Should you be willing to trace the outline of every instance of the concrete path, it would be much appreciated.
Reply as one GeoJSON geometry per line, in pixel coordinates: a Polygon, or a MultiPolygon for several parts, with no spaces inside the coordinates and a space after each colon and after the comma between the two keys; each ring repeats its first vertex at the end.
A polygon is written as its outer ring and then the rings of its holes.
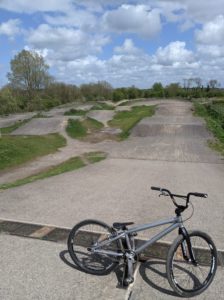
{"type": "Polygon", "coordinates": [[[0,259],[0,279],[0,299],[3,300],[86,300],[96,300],[103,299],[112,300],[116,299],[121,300],[125,299],[128,291],[116,288],[117,282],[116,274],[112,273],[107,276],[91,276],[82,272],[78,271],[76,266],[72,263],[67,251],[65,244],[59,244],[50,242],[4,235],[0,235],[1,252],[0,259]]]}
{"type": "MultiPolygon", "coordinates": [[[[93,146],[109,153],[109,158],[97,164],[88,166],[73,172],[67,173],[13,189],[0,192],[0,218],[71,227],[80,220],[88,218],[100,219],[110,224],[114,221],[134,221],[138,224],[151,221],[173,215],[174,209],[171,201],[167,198],[157,197],[157,193],[150,191],[150,186],[155,185],[169,188],[173,192],[185,194],[190,191],[205,192],[209,193],[209,199],[192,198],[195,209],[194,215],[190,221],[186,222],[186,227],[198,229],[208,232],[213,238],[218,248],[224,249],[223,227],[224,223],[224,206],[222,197],[223,191],[224,159],[207,147],[207,139],[211,137],[205,129],[205,124],[201,119],[192,117],[191,104],[177,101],[170,101],[165,104],[163,100],[155,116],[150,119],[145,119],[134,129],[130,138],[123,143],[105,142],[93,146]]],[[[170,299],[174,298],[168,286],[155,274],[152,278],[149,272],[154,272],[150,266],[140,267],[136,283],[131,289],[132,294],[121,293],[116,289],[113,277],[98,278],[84,275],[74,269],[70,270],[68,266],[62,267],[54,255],[64,249],[56,245],[52,246],[45,242],[19,239],[14,237],[6,237],[1,235],[2,260],[6,262],[3,266],[3,278],[0,285],[0,292],[5,292],[9,300],[15,292],[33,295],[30,299],[58,299],[49,297],[55,283],[58,296],[63,295],[63,299],[107,299],[112,295],[112,299],[130,299],[134,300],[157,299],[170,299]],[[6,268],[14,272],[13,281],[7,281],[6,268]],[[12,244],[18,253],[18,261],[12,260],[17,258],[12,249],[12,244]],[[64,293],[60,294],[57,282],[64,293]],[[35,281],[39,282],[36,290],[34,286],[35,281]],[[22,270],[22,264],[27,265],[26,269],[22,270]],[[72,298],[68,287],[74,293],[72,298]],[[89,287],[91,294],[85,294],[89,287]],[[25,274],[25,282],[20,274],[25,274]],[[41,280],[41,273],[44,278],[49,280],[41,280]]],[[[209,290],[202,294],[199,299],[223,299],[223,285],[221,279],[223,275],[223,268],[217,271],[216,280],[209,290]]],[[[165,272],[159,269],[165,266],[157,262],[156,273],[165,272]]],[[[166,236],[166,240],[172,241],[176,234],[166,236]]],[[[190,208],[186,213],[186,219],[191,213],[190,208]]],[[[83,145],[79,144],[80,152],[83,145]]],[[[151,234],[155,233],[154,229],[151,234]]]]}
{"type": "Polygon", "coordinates": [[[89,117],[95,119],[100,122],[104,124],[104,126],[108,126],[107,123],[109,120],[113,119],[113,117],[115,113],[115,111],[113,110],[92,110],[94,111],[90,111],[87,115],[89,117]]]}
{"type": "Polygon", "coordinates": [[[3,128],[8,127],[14,124],[19,121],[21,121],[32,118],[36,113],[25,113],[21,114],[14,114],[6,116],[0,117],[0,128],[3,128]]]}
{"type": "MultiPolygon", "coordinates": [[[[1,266],[0,271],[0,299],[3,300],[63,300],[147,300],[184,299],[176,296],[170,287],[166,277],[165,268],[165,263],[163,260],[151,259],[145,263],[138,265],[135,274],[135,283],[131,285],[128,289],[122,289],[118,288],[118,279],[122,270],[118,269],[106,276],[99,276],[89,275],[80,271],[71,260],[67,250],[66,244],[37,240],[0,234],[1,251],[0,262],[1,266]]],[[[224,269],[219,267],[214,281],[206,292],[194,298],[200,300],[224,299],[223,288],[223,283],[224,269]]]]}
{"type": "Polygon", "coordinates": [[[11,135],[44,135],[54,133],[58,133],[65,134],[65,128],[67,124],[68,119],[79,119],[82,117],[78,116],[57,116],[59,117],[39,118],[34,118],[27,123],[21,126],[17,129],[12,132],[11,135]]]}

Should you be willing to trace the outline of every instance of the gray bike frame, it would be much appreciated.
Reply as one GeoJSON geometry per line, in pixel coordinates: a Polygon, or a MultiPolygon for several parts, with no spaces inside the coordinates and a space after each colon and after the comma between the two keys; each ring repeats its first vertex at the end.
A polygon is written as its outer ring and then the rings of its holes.
{"type": "Polygon", "coordinates": [[[116,236],[111,238],[108,240],[101,242],[97,245],[91,247],[91,252],[96,253],[114,256],[118,257],[122,257],[124,253],[119,253],[112,251],[98,249],[104,246],[106,246],[115,241],[121,239],[125,239],[127,244],[128,250],[132,251],[136,254],[140,254],[143,250],[177,228],[183,228],[183,222],[181,216],[177,216],[177,217],[146,224],[138,226],[125,230],[126,231],[123,230],[116,235],[116,236]],[[155,227],[165,225],[167,224],[173,224],[168,227],[145,242],[139,247],[135,249],[131,245],[130,239],[131,235],[131,234],[149,229],[155,227]]]}

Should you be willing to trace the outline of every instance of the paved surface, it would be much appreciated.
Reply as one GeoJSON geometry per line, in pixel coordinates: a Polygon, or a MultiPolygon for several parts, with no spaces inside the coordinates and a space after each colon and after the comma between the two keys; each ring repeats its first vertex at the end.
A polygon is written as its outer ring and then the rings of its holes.
{"type": "Polygon", "coordinates": [[[64,124],[63,123],[67,121],[62,117],[63,118],[56,117],[58,118],[53,117],[55,118],[35,118],[30,121],[24,125],[12,132],[12,135],[42,135],[59,132],[62,130],[64,124]]]}
{"type": "Polygon", "coordinates": [[[116,274],[112,273],[107,276],[91,276],[77,270],[77,269],[71,261],[67,252],[66,245],[31,239],[26,239],[12,236],[0,235],[1,252],[0,261],[0,276],[1,280],[0,285],[0,300],[7,300],[85,300],[89,299],[93,300],[104,299],[110,300],[119,299],[124,300],[128,291],[115,288],[117,284],[116,274]]]}
{"type": "MultiPolygon", "coordinates": [[[[110,224],[115,221],[134,221],[138,224],[172,216],[174,212],[173,204],[168,198],[157,197],[158,193],[151,191],[149,186],[154,185],[166,187],[177,193],[186,193],[190,191],[207,192],[210,197],[206,199],[194,198],[193,202],[195,209],[193,218],[187,222],[188,228],[197,228],[208,232],[213,236],[218,247],[224,248],[223,230],[224,218],[224,211],[222,195],[224,166],[222,164],[163,162],[159,161],[116,159],[108,159],[97,164],[88,166],[73,172],[63,174],[27,185],[1,192],[0,203],[2,218],[57,225],[71,227],[77,222],[87,218],[101,219],[110,224]]],[[[186,212],[186,217],[190,215],[191,209],[186,212]]],[[[174,236],[170,235],[167,239],[172,240],[174,236]]]]}
{"type": "MultiPolygon", "coordinates": [[[[139,271],[136,282],[132,290],[129,300],[161,300],[168,299],[166,300],[184,299],[176,296],[170,286],[166,277],[165,264],[163,260],[151,259],[140,266],[139,271]]],[[[224,299],[224,291],[223,284],[224,268],[219,268],[216,274],[216,276],[213,282],[206,292],[205,292],[200,295],[191,299],[203,300],[207,300],[224,299]]]]}
{"type": "MultiPolygon", "coordinates": [[[[136,280],[134,285],[130,286],[127,290],[117,288],[118,279],[120,275],[119,269],[106,276],[95,276],[86,274],[78,270],[71,260],[67,251],[67,245],[44,241],[4,235],[0,235],[1,252],[0,261],[1,266],[0,271],[1,282],[0,283],[0,299],[5,300],[59,300],[63,299],[68,300],[127,300],[182,299],[174,295],[168,283],[165,273],[165,261],[152,259],[138,266],[135,276],[136,280]]],[[[215,299],[224,299],[223,288],[223,283],[224,269],[219,268],[213,283],[207,291],[194,299],[212,300],[215,299]]]]}
{"type": "Polygon", "coordinates": [[[31,120],[17,129],[12,132],[11,135],[44,135],[54,133],[62,133],[63,135],[65,127],[67,124],[68,119],[79,119],[82,117],[78,116],[57,116],[59,117],[39,118],[35,118],[31,120]]]}
{"type": "MultiPolygon", "coordinates": [[[[70,227],[80,220],[87,218],[101,219],[109,223],[116,221],[134,221],[138,223],[148,222],[168,216],[173,215],[173,205],[167,198],[157,198],[157,194],[148,188],[152,185],[164,186],[178,193],[186,193],[190,191],[206,192],[210,195],[208,199],[193,198],[195,209],[194,217],[185,224],[189,228],[198,228],[211,234],[219,249],[224,249],[223,227],[224,223],[224,208],[222,196],[223,192],[224,162],[222,158],[207,147],[207,139],[211,137],[206,130],[202,120],[192,117],[191,106],[187,103],[175,101],[170,101],[165,104],[163,100],[154,118],[143,120],[133,132],[132,137],[123,143],[105,142],[94,145],[95,149],[108,151],[109,159],[73,172],[67,173],[13,189],[1,192],[0,203],[0,217],[24,221],[70,227]]],[[[13,293],[23,291],[31,295],[29,299],[58,299],[47,297],[54,286],[59,296],[63,295],[62,299],[108,299],[111,294],[113,299],[124,299],[128,295],[115,289],[115,284],[112,277],[108,277],[106,281],[100,278],[84,275],[74,269],[72,271],[61,267],[53,254],[55,250],[47,243],[41,246],[45,242],[37,241],[21,242],[20,238],[0,236],[4,250],[1,260],[8,262],[4,266],[3,270],[10,269],[14,280],[7,281],[6,270],[0,285],[1,289],[10,300],[13,293]],[[37,283],[43,281],[35,289],[28,279],[34,277],[37,283]],[[23,274],[27,274],[24,282],[20,270],[23,264],[28,265],[23,274]],[[12,245],[20,254],[10,253],[12,245]],[[64,289],[74,291],[73,298],[64,289]],[[57,286],[58,278],[63,284],[57,286]],[[88,286],[91,293],[85,294],[88,286]],[[18,255],[18,265],[14,262],[18,255]],[[59,287],[65,292],[60,294],[59,287]],[[25,254],[23,249],[30,249],[25,254]],[[46,279],[42,281],[40,274],[46,279]],[[34,268],[31,267],[34,261],[34,268]]],[[[163,291],[169,288],[158,278],[155,284],[149,284],[141,277],[141,268],[130,299],[170,299],[174,298],[163,291]]],[[[223,275],[223,269],[219,269],[215,284],[206,293],[202,294],[200,299],[223,299],[223,289],[221,279],[223,275]]],[[[89,145],[79,144],[78,150],[88,149],[89,145]]],[[[165,239],[172,240],[174,236],[170,235],[165,239]]],[[[185,214],[190,216],[190,210],[185,214]]]]}
{"type": "Polygon", "coordinates": [[[104,126],[108,126],[107,123],[108,121],[112,119],[115,113],[114,110],[92,110],[94,111],[90,111],[87,115],[89,117],[95,119],[100,122],[104,124],[104,126]]]}
{"type": "Polygon", "coordinates": [[[31,118],[36,114],[34,113],[25,113],[21,114],[17,114],[9,115],[4,117],[0,117],[0,128],[2,128],[7,127],[12,125],[16,122],[25,120],[31,118]]]}

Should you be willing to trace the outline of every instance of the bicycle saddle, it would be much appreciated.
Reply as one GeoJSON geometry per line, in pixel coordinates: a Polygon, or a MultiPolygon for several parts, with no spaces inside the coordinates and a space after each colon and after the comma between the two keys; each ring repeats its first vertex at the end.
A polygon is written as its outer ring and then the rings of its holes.
{"type": "Polygon", "coordinates": [[[122,230],[126,229],[126,226],[131,225],[135,224],[133,223],[135,222],[115,222],[114,224],[113,222],[113,227],[116,229],[122,229],[122,230]]]}

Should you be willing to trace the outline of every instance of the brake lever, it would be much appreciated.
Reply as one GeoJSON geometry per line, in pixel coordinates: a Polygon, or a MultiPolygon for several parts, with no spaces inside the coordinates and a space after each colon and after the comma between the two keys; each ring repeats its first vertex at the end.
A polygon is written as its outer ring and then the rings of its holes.
{"type": "Polygon", "coordinates": [[[161,192],[159,195],[159,197],[162,196],[170,196],[164,192],[161,192]]]}

